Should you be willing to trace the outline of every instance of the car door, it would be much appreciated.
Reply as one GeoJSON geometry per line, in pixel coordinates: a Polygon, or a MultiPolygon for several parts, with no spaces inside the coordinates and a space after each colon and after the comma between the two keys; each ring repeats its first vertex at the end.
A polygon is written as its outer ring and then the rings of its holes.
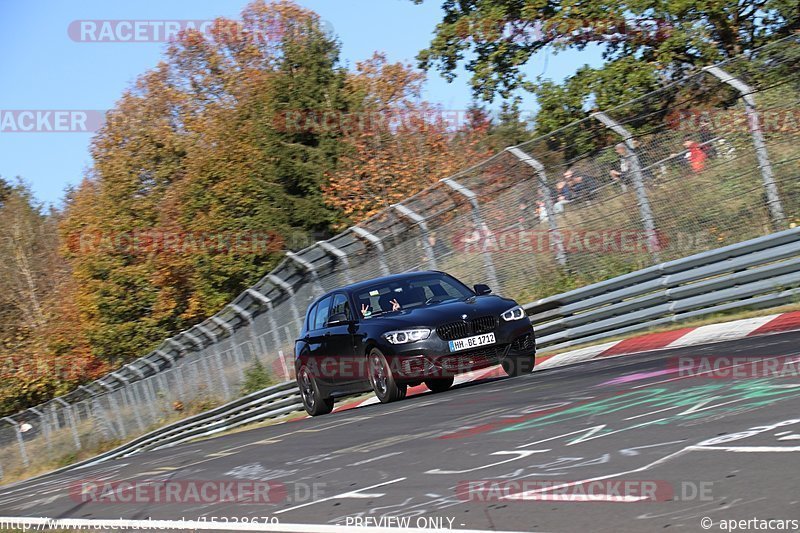
{"type": "Polygon", "coordinates": [[[329,358],[335,359],[338,376],[337,382],[343,386],[348,386],[357,382],[367,379],[365,370],[359,366],[361,362],[356,357],[354,343],[355,323],[354,325],[355,316],[347,293],[334,293],[325,335],[326,343],[325,351],[329,358]],[[347,319],[343,322],[331,323],[331,318],[341,318],[342,314],[347,319]]]}
{"type": "Polygon", "coordinates": [[[325,326],[329,313],[332,300],[332,294],[319,301],[315,306],[315,314],[309,316],[309,321],[308,330],[304,338],[304,340],[308,347],[308,364],[313,374],[318,381],[325,381],[325,376],[326,370],[322,367],[325,363],[326,350],[325,341],[325,326]]]}

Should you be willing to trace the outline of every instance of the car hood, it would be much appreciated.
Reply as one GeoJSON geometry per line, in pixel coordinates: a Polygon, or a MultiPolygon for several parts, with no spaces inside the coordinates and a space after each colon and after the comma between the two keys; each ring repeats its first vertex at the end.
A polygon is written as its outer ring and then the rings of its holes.
{"type": "Polygon", "coordinates": [[[465,314],[467,320],[489,315],[499,316],[503,312],[511,308],[517,303],[513,300],[493,295],[485,295],[464,300],[443,302],[377,316],[370,318],[365,321],[371,325],[375,325],[379,323],[388,327],[402,327],[425,326],[435,327],[442,324],[464,319],[465,314]]]}

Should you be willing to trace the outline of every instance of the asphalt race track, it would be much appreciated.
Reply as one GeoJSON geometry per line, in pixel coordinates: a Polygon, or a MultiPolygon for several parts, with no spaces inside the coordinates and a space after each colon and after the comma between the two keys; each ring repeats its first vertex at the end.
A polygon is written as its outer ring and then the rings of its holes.
{"type": "Polygon", "coordinates": [[[719,531],[720,520],[800,520],[800,380],[795,375],[769,376],[698,375],[677,370],[676,357],[778,357],[789,369],[794,364],[786,356],[800,355],[800,333],[782,333],[731,342],[606,359],[538,372],[526,377],[470,383],[438,395],[425,394],[390,405],[372,405],[143,454],[0,489],[0,516],[210,520],[272,517],[284,524],[328,524],[355,530],[354,524],[380,525],[380,517],[408,517],[411,524],[469,529],[525,531],[702,531],[701,518],[712,519],[711,531],[719,531]],[[87,480],[95,483],[182,480],[266,481],[282,483],[273,495],[276,503],[118,502],[86,501],[74,490],[87,480]],[[604,491],[584,492],[588,480],[600,481],[604,491]],[[657,488],[646,499],[636,496],[641,487],[657,488]]]}

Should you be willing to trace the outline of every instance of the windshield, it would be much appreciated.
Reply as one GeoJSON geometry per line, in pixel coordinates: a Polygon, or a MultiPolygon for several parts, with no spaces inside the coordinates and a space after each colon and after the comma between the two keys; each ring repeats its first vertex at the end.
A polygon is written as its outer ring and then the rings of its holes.
{"type": "Polygon", "coordinates": [[[381,314],[401,311],[453,300],[461,300],[474,296],[472,291],[454,278],[441,274],[432,274],[427,276],[389,282],[377,283],[359,291],[356,295],[359,310],[364,318],[381,314]]]}

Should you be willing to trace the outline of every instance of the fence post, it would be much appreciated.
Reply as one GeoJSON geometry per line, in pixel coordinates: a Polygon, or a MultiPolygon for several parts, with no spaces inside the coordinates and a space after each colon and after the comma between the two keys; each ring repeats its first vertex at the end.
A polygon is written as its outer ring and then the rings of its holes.
{"type": "Polygon", "coordinates": [[[218,335],[214,333],[206,327],[201,324],[195,326],[199,331],[212,341],[212,349],[214,353],[223,389],[223,393],[226,399],[230,399],[230,390],[225,375],[221,352],[220,353],[218,342],[218,335]]]}
{"type": "MultiPolygon", "coordinates": [[[[280,349],[280,342],[277,330],[278,330],[278,326],[274,316],[274,310],[272,300],[265,295],[254,289],[250,288],[245,291],[260,302],[267,307],[267,319],[269,323],[270,331],[276,351],[280,349]]],[[[252,328],[252,321],[251,326],[252,328]]]]}
{"type": "Polygon", "coordinates": [[[39,417],[39,425],[41,429],[43,435],[45,439],[48,450],[50,450],[52,445],[50,435],[50,426],[44,413],[33,407],[27,409],[34,414],[39,417]]]}
{"type": "MultiPolygon", "coordinates": [[[[119,426],[119,432],[115,431],[114,428],[113,423],[110,417],[106,415],[105,410],[101,408],[105,422],[114,432],[114,437],[118,433],[123,438],[127,437],[127,432],[122,415],[122,411],[113,395],[115,389],[101,378],[95,381],[101,386],[107,390],[107,396],[113,412],[117,414],[117,422],[119,426]]],[[[96,405],[100,405],[99,399],[95,398],[96,405]]]]}
{"type": "Polygon", "coordinates": [[[519,148],[512,147],[505,149],[510,153],[516,157],[522,162],[532,167],[536,173],[538,179],[540,192],[542,195],[549,228],[549,232],[553,240],[555,247],[557,261],[562,267],[566,267],[567,263],[563,239],[556,220],[553,201],[553,197],[548,182],[544,166],[537,160],[519,148]]]}
{"type": "MultiPolygon", "coordinates": [[[[483,220],[476,194],[468,188],[449,178],[445,178],[440,181],[458,193],[467,198],[471,206],[472,210],[473,223],[478,230],[488,230],[488,227],[483,220]]],[[[481,254],[487,274],[487,280],[493,287],[499,287],[499,284],[492,258],[490,253],[484,250],[481,254]]]]}
{"type": "Polygon", "coordinates": [[[290,284],[276,275],[272,274],[269,274],[266,279],[281,290],[287,293],[296,329],[299,331],[302,327],[302,321],[297,306],[294,290],[290,284]]]}
{"type": "Polygon", "coordinates": [[[123,397],[128,396],[129,408],[133,411],[137,424],[141,431],[145,431],[146,427],[139,411],[139,404],[141,401],[137,392],[130,384],[130,380],[126,377],[112,371],[109,375],[124,383],[124,385],[120,390],[123,397]],[[135,406],[133,402],[136,402],[135,406]],[[131,400],[132,397],[133,403],[131,400]]]}
{"type": "Polygon", "coordinates": [[[152,423],[155,423],[158,419],[155,407],[156,400],[155,393],[152,387],[152,383],[146,379],[144,372],[143,372],[130,364],[122,368],[126,368],[139,377],[139,381],[136,383],[140,383],[147,401],[148,409],[151,415],[152,423]]]}
{"type": "Polygon", "coordinates": [[[20,451],[20,455],[24,466],[28,467],[30,463],[25,446],[24,440],[22,436],[21,428],[19,423],[9,417],[5,417],[1,420],[3,420],[14,426],[17,440],[20,451]]]}
{"type": "Polygon", "coordinates": [[[198,362],[202,365],[205,375],[207,384],[209,388],[209,393],[213,393],[215,388],[206,356],[199,352],[204,349],[204,343],[196,336],[188,331],[184,331],[181,335],[185,337],[197,347],[198,351],[198,362]]]}
{"type": "MultiPolygon", "coordinates": [[[[157,380],[159,391],[166,395],[168,388],[164,376],[164,374],[159,366],[155,362],[151,361],[148,357],[145,357],[140,360],[154,371],[153,377],[157,380]]],[[[155,394],[156,403],[158,403],[158,394],[155,394]]],[[[157,351],[153,353],[159,353],[157,351]]]]}
{"type": "Polygon", "coordinates": [[[660,263],[659,243],[652,211],[647,194],[640,162],[637,154],[633,135],[625,128],[603,112],[595,112],[590,115],[623,139],[627,150],[626,158],[630,164],[634,187],[636,193],[640,214],[647,238],[647,246],[654,263],[660,263]]]}
{"type": "Polygon", "coordinates": [[[331,255],[337,260],[341,261],[344,266],[344,276],[346,284],[353,284],[353,279],[350,270],[349,260],[345,252],[326,241],[318,241],[317,244],[322,250],[331,255]]]}
{"type": "Polygon", "coordinates": [[[227,331],[231,346],[232,351],[237,364],[236,364],[240,378],[240,384],[244,382],[245,376],[243,367],[241,363],[242,359],[238,345],[235,342],[234,336],[235,328],[230,324],[217,316],[212,316],[210,320],[218,325],[227,331]]]}
{"type": "Polygon", "coordinates": [[[81,445],[77,428],[77,421],[72,410],[72,406],[60,397],[56,397],[55,401],[61,404],[63,409],[65,409],[66,413],[66,417],[68,420],[75,445],[77,451],[81,449],[81,445]]]}
{"type": "Polygon", "coordinates": [[[365,240],[377,250],[379,263],[382,275],[386,276],[390,274],[390,270],[386,262],[385,255],[385,249],[380,238],[365,229],[358,226],[354,226],[348,229],[357,236],[365,240]]]}
{"type": "Polygon", "coordinates": [[[408,219],[419,226],[421,231],[422,245],[425,251],[427,260],[431,269],[437,269],[436,259],[433,248],[429,241],[429,228],[425,218],[409,208],[399,203],[391,206],[394,209],[402,216],[408,219]]]}
{"type": "MultiPolygon", "coordinates": [[[[183,395],[183,391],[184,385],[183,386],[182,376],[176,364],[175,358],[167,352],[160,349],[160,348],[153,351],[170,363],[170,371],[174,373],[176,381],[178,384],[178,395],[172,395],[174,399],[175,397],[179,398],[183,395]]],[[[169,389],[169,388],[165,386],[165,396],[169,389]]],[[[158,374],[163,376],[163,373],[158,374]]]]}
{"type": "Polygon", "coordinates": [[[325,292],[321,284],[316,267],[310,262],[300,256],[288,250],[285,254],[287,258],[288,258],[307,272],[311,274],[313,280],[312,283],[313,288],[312,292],[314,296],[320,296],[325,292]]]}
{"type": "Polygon", "coordinates": [[[745,111],[748,118],[748,123],[765,189],[772,219],[776,229],[780,230],[786,228],[786,220],[777,186],[774,179],[773,170],[769,158],[754,98],[755,89],[718,67],[714,66],[703,67],[704,71],[714,76],[724,83],[729,85],[739,92],[745,105],[745,111]]]}

